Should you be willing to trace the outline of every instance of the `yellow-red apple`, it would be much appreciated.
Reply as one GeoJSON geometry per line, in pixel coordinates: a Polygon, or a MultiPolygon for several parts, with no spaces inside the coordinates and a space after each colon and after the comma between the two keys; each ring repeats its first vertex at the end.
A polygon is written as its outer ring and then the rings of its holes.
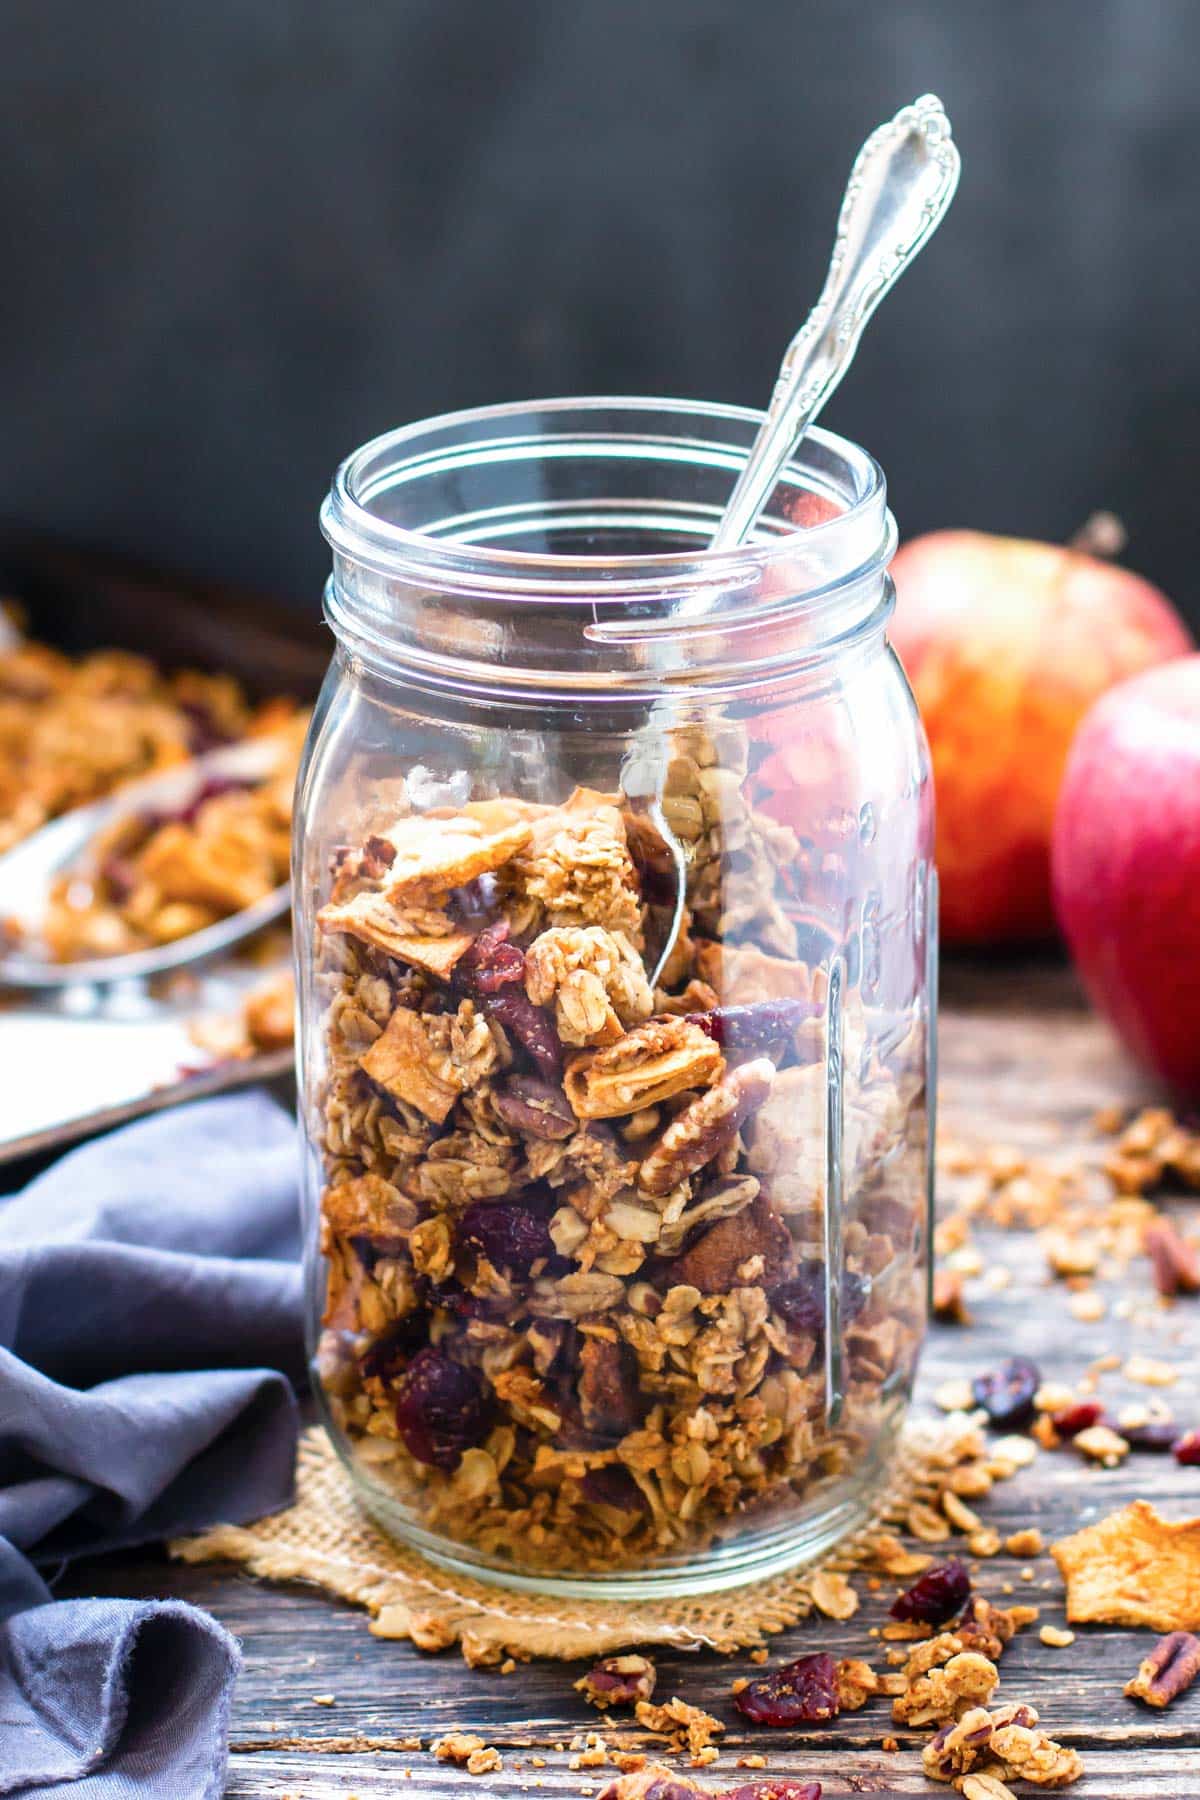
{"type": "Polygon", "coordinates": [[[935,779],[942,936],[947,943],[976,944],[1035,940],[1053,934],[1049,857],[1055,803],[1070,742],[1082,717],[1096,697],[1133,672],[1188,652],[1192,640],[1162,592],[1131,572],[1078,549],[966,531],[942,531],[918,538],[900,548],[892,567],[898,598],[890,634],[914,689],[930,741],[935,779]]]}
{"type": "Polygon", "coordinates": [[[1128,679],[1100,699],[1086,716],[1070,749],[1057,808],[1052,859],[1054,903],[1062,929],[1092,999],[1111,1020],[1134,1053],[1177,1089],[1200,1096],[1200,655],[1193,655],[1128,679]]]}

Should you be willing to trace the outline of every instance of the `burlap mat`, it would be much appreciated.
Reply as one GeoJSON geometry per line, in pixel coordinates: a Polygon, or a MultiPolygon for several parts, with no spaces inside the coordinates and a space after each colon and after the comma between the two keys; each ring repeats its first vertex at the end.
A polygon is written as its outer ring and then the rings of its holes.
{"type": "Polygon", "coordinates": [[[172,1554],[189,1562],[231,1559],[262,1579],[306,1581],[370,1611],[372,1632],[384,1637],[409,1638],[425,1649],[445,1648],[457,1642],[471,1664],[535,1656],[572,1659],[612,1652],[626,1646],[659,1644],[728,1652],[754,1646],[811,1614],[822,1591],[821,1574],[849,1573],[871,1561],[873,1541],[885,1527],[911,1530],[915,1509],[936,1504],[975,1432],[962,1416],[950,1421],[908,1425],[889,1481],[868,1521],[823,1559],[803,1569],[714,1594],[639,1602],[572,1600],[516,1592],[445,1571],[384,1535],[358,1503],[349,1477],[321,1428],[306,1431],[299,1447],[296,1502],[290,1509],[248,1527],[221,1527],[171,1545],[172,1554]]]}

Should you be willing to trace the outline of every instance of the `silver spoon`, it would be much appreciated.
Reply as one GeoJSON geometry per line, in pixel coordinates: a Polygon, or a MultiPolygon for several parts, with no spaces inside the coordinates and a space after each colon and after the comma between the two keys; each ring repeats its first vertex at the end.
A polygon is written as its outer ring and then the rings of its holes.
{"type": "MultiPolygon", "coordinates": [[[[186,807],[211,779],[259,782],[275,775],[288,751],[278,740],[266,735],[213,751],[159,774],[134,782],[101,800],[73,810],[47,824],[0,857],[0,919],[12,919],[35,946],[54,879],[78,866],[99,831],[126,814],[186,807]]],[[[56,962],[19,949],[0,956],[0,987],[47,988],[142,979],[216,956],[289,912],[290,886],[285,883],[257,903],[186,937],[137,951],[86,960],[56,962]]]]}
{"type": "MultiPolygon", "coordinates": [[[[843,199],[827,277],[819,299],[786,350],[764,419],[709,547],[726,551],[747,541],[788,460],[850,366],[867,321],[944,217],[957,186],[961,164],[947,115],[937,97],[927,94],[875,130],[863,145],[853,165],[843,199]]],[[[655,986],[683,923],[688,857],[663,815],[663,784],[668,758],[665,732],[656,731],[659,741],[652,759],[657,768],[647,809],[675,864],[677,891],[674,918],[652,979],[655,986]]],[[[695,594],[682,601],[675,615],[679,620],[700,617],[708,610],[709,597],[695,594]]]]}

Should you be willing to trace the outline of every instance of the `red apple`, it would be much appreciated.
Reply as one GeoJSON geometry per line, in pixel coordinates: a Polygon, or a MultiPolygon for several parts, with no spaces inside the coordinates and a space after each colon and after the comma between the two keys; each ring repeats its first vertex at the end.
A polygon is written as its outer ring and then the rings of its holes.
{"type": "Polygon", "coordinates": [[[902,545],[892,566],[899,599],[890,633],[917,697],[931,745],[936,793],[942,936],[947,943],[974,944],[1038,939],[1053,934],[1049,857],[1055,803],[1067,752],[1076,727],[1095,698],[1129,674],[1189,651],[1191,638],[1166,598],[1146,580],[1079,549],[963,531],[942,531],[902,545]]]}
{"type": "Polygon", "coordinates": [[[1053,893],[1059,921],[1093,1002],[1108,1016],[1133,1052],[1172,1085],[1193,1096],[1200,1095],[1200,655],[1193,655],[1127,680],[1100,699],[1088,714],[1071,747],[1057,809],[1053,843],[1053,893]]]}

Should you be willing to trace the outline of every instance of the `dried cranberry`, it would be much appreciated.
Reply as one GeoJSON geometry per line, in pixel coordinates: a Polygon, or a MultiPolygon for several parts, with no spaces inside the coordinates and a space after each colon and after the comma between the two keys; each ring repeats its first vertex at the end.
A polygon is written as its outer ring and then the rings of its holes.
{"type": "Polygon", "coordinates": [[[1173,1447],[1173,1454],[1177,1462],[1184,1466],[1200,1466],[1200,1429],[1192,1429],[1179,1438],[1173,1447]]]}
{"type": "Polygon", "coordinates": [[[375,1236],[365,1233],[357,1233],[348,1238],[349,1245],[367,1273],[372,1273],[380,1261],[396,1259],[407,1253],[407,1240],[398,1236],[375,1236]]]}
{"type": "Polygon", "coordinates": [[[494,1268],[525,1276],[536,1261],[551,1257],[554,1249],[545,1218],[515,1201],[473,1201],[464,1210],[457,1223],[456,1234],[458,1242],[482,1253],[494,1268]]]}
{"type": "Polygon", "coordinates": [[[618,1464],[607,1464],[588,1470],[583,1476],[581,1485],[585,1498],[592,1503],[611,1507],[622,1512],[631,1513],[646,1511],[648,1503],[637,1483],[626,1468],[618,1464]]]}
{"type": "Polygon", "coordinates": [[[484,928],[459,960],[456,971],[457,977],[474,992],[483,995],[495,994],[504,987],[523,982],[525,970],[524,952],[509,942],[510,925],[506,919],[500,919],[484,928]]]}
{"type": "Polygon", "coordinates": [[[501,1294],[485,1295],[474,1295],[457,1281],[452,1280],[431,1285],[428,1293],[429,1305],[447,1311],[459,1318],[485,1318],[506,1311],[506,1302],[501,1294]]]}
{"type": "Polygon", "coordinates": [[[134,864],[127,858],[113,854],[102,859],[99,871],[100,878],[112,899],[118,904],[122,904],[130,898],[137,884],[138,876],[134,864]]]}
{"type": "Polygon", "coordinates": [[[198,756],[230,742],[229,733],[218,726],[206,706],[196,700],[178,702],[180,713],[188,720],[187,743],[191,755],[198,756]]]}
{"type": "Polygon", "coordinates": [[[823,1787],[820,1781],[797,1783],[785,1778],[776,1778],[741,1785],[734,1789],[724,1790],[716,1796],[716,1800],[822,1800],[823,1787]]]}
{"type": "Polygon", "coordinates": [[[1041,1383],[1040,1371],[1029,1358],[1013,1357],[996,1369],[974,1378],[972,1389],[976,1403],[983,1408],[992,1424],[1004,1428],[1019,1427],[1029,1422],[1034,1412],[1034,1396],[1041,1383]]]}
{"type": "Polygon", "coordinates": [[[212,777],[201,784],[188,803],[178,808],[152,811],[143,815],[145,824],[152,830],[171,824],[193,825],[202,809],[212,800],[234,792],[250,792],[257,784],[246,780],[221,777],[212,777]]]}
{"type": "MultiPolygon", "coordinates": [[[[825,1263],[814,1259],[806,1259],[799,1264],[794,1276],[770,1290],[769,1299],[772,1307],[790,1328],[818,1335],[823,1332],[825,1321],[825,1263]]],[[[842,1317],[844,1323],[850,1323],[860,1315],[869,1297],[871,1286],[869,1278],[847,1268],[842,1275],[842,1317]]]]}
{"type": "Polygon", "coordinates": [[[753,1722],[774,1727],[783,1727],[832,1719],[839,1711],[836,1659],[827,1652],[802,1657],[749,1684],[735,1696],[735,1704],[739,1711],[753,1722]]]}
{"type": "Polygon", "coordinates": [[[706,1012],[688,1015],[688,1022],[697,1025],[722,1048],[734,1051],[761,1051],[789,1040],[800,1025],[820,1015],[820,1008],[809,1002],[796,999],[758,1001],[741,1005],[719,1006],[706,1012]]]}
{"type": "Polygon", "coordinates": [[[1101,1402],[1094,1400],[1082,1400],[1053,1415],[1052,1422],[1055,1430],[1061,1437],[1073,1438],[1080,1432],[1101,1422],[1104,1415],[1104,1408],[1101,1402]]]}
{"type": "Polygon", "coordinates": [[[521,988],[511,988],[505,991],[482,994],[482,1003],[487,1014],[494,1018],[514,1037],[532,1059],[540,1075],[548,1081],[557,1082],[562,1066],[562,1045],[550,1018],[530,1001],[521,988]]]}
{"type": "Polygon", "coordinates": [[[480,1441],[487,1430],[486,1408],[478,1379],[475,1373],[431,1345],[417,1353],[402,1377],[395,1410],[396,1424],[407,1449],[416,1461],[451,1471],[458,1465],[464,1450],[480,1441]]]}
{"type": "Polygon", "coordinates": [[[390,1385],[403,1373],[406,1364],[425,1335],[426,1322],[423,1312],[419,1309],[394,1323],[372,1343],[359,1359],[359,1367],[364,1380],[376,1378],[390,1385]]]}
{"type": "Polygon", "coordinates": [[[1165,1453],[1171,1451],[1180,1440],[1180,1431],[1177,1423],[1153,1421],[1140,1426],[1123,1427],[1119,1425],[1115,1427],[1132,1449],[1152,1453],[1165,1453]]]}
{"type": "Polygon", "coordinates": [[[896,1598],[890,1609],[891,1616],[900,1622],[917,1622],[935,1625],[944,1623],[963,1609],[971,1595],[970,1575],[965,1565],[956,1558],[943,1563],[931,1565],[906,1591],[896,1598]]]}

